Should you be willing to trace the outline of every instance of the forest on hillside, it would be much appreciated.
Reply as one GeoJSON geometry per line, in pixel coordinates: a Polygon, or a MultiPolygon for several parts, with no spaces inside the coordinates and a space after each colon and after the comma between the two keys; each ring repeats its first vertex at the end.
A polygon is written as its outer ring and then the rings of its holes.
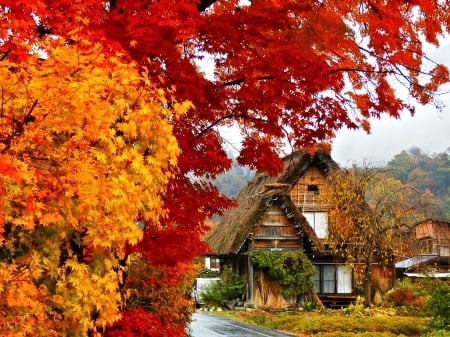
{"type": "Polygon", "coordinates": [[[397,179],[401,181],[404,185],[410,186],[422,195],[427,197],[435,203],[434,209],[430,209],[430,216],[441,218],[450,219],[450,147],[445,152],[427,155],[419,147],[413,147],[407,151],[405,150],[394,156],[387,164],[385,169],[397,179]]]}
{"type": "MultiPolygon", "coordinates": [[[[387,176],[391,176],[401,181],[403,185],[410,187],[416,194],[426,199],[427,207],[426,214],[431,217],[450,219],[450,147],[444,152],[440,153],[426,154],[423,150],[418,147],[413,147],[408,150],[404,150],[396,155],[383,167],[377,168],[385,172],[387,176]]],[[[247,168],[234,164],[232,169],[228,172],[219,176],[214,183],[222,193],[229,197],[233,197],[237,196],[239,192],[252,177],[255,172],[247,168]]]]}

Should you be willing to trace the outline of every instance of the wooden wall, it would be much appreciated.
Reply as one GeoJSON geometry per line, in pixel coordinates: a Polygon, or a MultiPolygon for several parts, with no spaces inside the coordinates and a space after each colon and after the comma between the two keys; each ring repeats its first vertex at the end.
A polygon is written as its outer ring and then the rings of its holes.
{"type": "Polygon", "coordinates": [[[284,212],[280,206],[274,205],[269,207],[266,213],[252,235],[252,248],[269,249],[275,248],[276,249],[297,249],[301,248],[300,238],[297,234],[297,229],[288,220],[284,212]]]}
{"type": "Polygon", "coordinates": [[[325,183],[325,178],[316,167],[310,167],[305,171],[303,176],[298,180],[296,184],[292,189],[290,193],[291,198],[294,204],[299,207],[301,211],[311,211],[326,210],[327,208],[320,199],[320,196],[324,189],[325,183]]]}
{"type": "Polygon", "coordinates": [[[420,247],[420,253],[424,254],[428,254],[433,253],[442,256],[450,256],[450,224],[445,222],[429,220],[420,224],[416,228],[416,238],[418,240],[420,247]]]}

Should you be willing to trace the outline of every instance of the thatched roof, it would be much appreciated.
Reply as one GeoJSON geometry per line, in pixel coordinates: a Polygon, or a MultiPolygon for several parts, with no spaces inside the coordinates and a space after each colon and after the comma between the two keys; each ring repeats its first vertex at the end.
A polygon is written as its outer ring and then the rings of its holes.
{"type": "Polygon", "coordinates": [[[241,191],[237,197],[238,206],[226,212],[218,226],[211,233],[206,240],[210,246],[214,254],[221,255],[238,254],[244,245],[249,235],[254,229],[270,205],[272,200],[279,197],[283,199],[283,203],[288,211],[295,216],[289,220],[295,225],[299,225],[302,230],[317,249],[321,251],[323,248],[314,231],[301,213],[292,202],[289,195],[290,190],[309,167],[313,166],[317,167],[324,176],[327,176],[329,171],[338,167],[336,163],[332,160],[329,152],[323,151],[319,151],[314,155],[301,151],[297,151],[288,156],[283,159],[283,170],[277,178],[261,172],[257,172],[253,178],[241,191]]]}

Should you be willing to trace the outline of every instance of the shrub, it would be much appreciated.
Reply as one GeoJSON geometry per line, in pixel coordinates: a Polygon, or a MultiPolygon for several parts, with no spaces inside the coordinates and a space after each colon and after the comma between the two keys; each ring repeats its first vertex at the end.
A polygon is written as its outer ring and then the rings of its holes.
{"type": "Polygon", "coordinates": [[[398,307],[402,307],[406,309],[406,313],[412,313],[411,312],[419,313],[424,308],[425,302],[425,292],[421,284],[413,283],[410,279],[405,279],[398,283],[396,288],[391,290],[387,292],[385,296],[385,301],[389,304],[398,307]]]}
{"type": "MultiPolygon", "coordinates": [[[[285,315],[273,314],[257,310],[250,312],[236,312],[236,318],[248,322],[298,334],[320,336],[360,336],[375,337],[410,336],[418,336],[424,331],[427,319],[419,317],[409,317],[389,316],[385,315],[379,316],[368,315],[343,317],[342,314],[336,311],[328,311],[321,313],[308,312],[298,313],[290,313],[285,315]]],[[[431,335],[428,337],[444,337],[444,335],[431,335]]],[[[377,315],[381,315],[377,309],[377,315]]]]}
{"type": "Polygon", "coordinates": [[[441,280],[433,278],[428,278],[423,281],[424,288],[426,289],[430,296],[425,306],[425,313],[431,317],[431,320],[429,322],[429,326],[434,329],[439,329],[450,330],[450,285],[448,281],[441,280]]]}
{"type": "Polygon", "coordinates": [[[416,297],[414,293],[409,289],[405,288],[396,288],[386,294],[386,300],[397,306],[409,306],[413,305],[416,299],[416,297]]]}
{"type": "Polygon", "coordinates": [[[440,330],[430,331],[429,331],[421,335],[423,337],[450,337],[450,331],[442,329],[438,329],[440,330]]]}
{"type": "Polygon", "coordinates": [[[292,252],[276,252],[260,250],[253,250],[248,253],[251,261],[253,265],[261,270],[266,274],[279,283],[282,289],[282,293],[285,298],[309,293],[313,290],[314,285],[310,277],[316,274],[316,270],[310,261],[302,251],[292,252]]]}
{"type": "Polygon", "coordinates": [[[221,281],[216,282],[212,283],[206,288],[202,294],[202,297],[207,307],[217,306],[219,307],[223,305],[224,301],[233,300],[237,298],[241,298],[245,295],[246,287],[246,283],[242,277],[238,274],[232,271],[230,267],[225,267],[220,274],[221,281]]]}

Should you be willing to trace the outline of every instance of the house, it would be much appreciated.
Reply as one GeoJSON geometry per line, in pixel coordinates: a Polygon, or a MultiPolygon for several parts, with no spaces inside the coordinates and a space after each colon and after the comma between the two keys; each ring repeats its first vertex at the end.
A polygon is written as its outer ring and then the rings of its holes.
{"type": "MultiPolygon", "coordinates": [[[[313,279],[317,295],[325,305],[334,306],[346,305],[355,300],[359,292],[355,279],[355,269],[350,269],[343,257],[334,255],[327,246],[328,230],[328,214],[329,206],[323,203],[321,195],[328,173],[339,168],[332,159],[328,151],[321,150],[313,154],[301,151],[295,152],[283,159],[284,168],[279,177],[274,177],[258,171],[253,178],[242,190],[237,197],[238,206],[225,213],[220,223],[206,239],[213,252],[208,258],[231,266],[235,271],[247,276],[248,282],[247,302],[260,307],[281,307],[296,304],[300,299],[287,299],[281,298],[278,291],[259,273],[257,277],[246,252],[255,249],[261,249],[273,251],[291,251],[302,250],[307,256],[316,268],[317,274],[313,279]]],[[[386,273],[382,271],[383,277],[393,278],[393,268],[386,273]]]]}
{"type": "Polygon", "coordinates": [[[413,246],[414,255],[395,264],[397,276],[402,277],[421,277],[430,276],[441,278],[450,279],[450,221],[448,220],[430,218],[420,222],[414,226],[415,238],[413,246]]]}

